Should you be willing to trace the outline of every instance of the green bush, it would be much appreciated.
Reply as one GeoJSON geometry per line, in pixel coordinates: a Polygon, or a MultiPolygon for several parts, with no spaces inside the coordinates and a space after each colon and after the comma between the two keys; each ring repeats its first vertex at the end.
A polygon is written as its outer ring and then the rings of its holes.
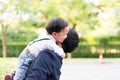
{"type": "Polygon", "coordinates": [[[107,37],[101,37],[99,38],[98,39],[99,47],[103,47],[107,46],[109,38],[107,37]]]}
{"type": "Polygon", "coordinates": [[[0,37],[0,45],[2,45],[2,39],[0,37]]]}
{"type": "Polygon", "coordinates": [[[110,42],[119,42],[120,40],[120,36],[110,36],[109,39],[110,42]]]}
{"type": "MultiPolygon", "coordinates": [[[[102,49],[106,52],[103,53],[104,57],[112,58],[116,58],[120,57],[120,43],[115,43],[111,42],[113,43],[108,43],[108,46],[107,44],[106,49],[103,45],[100,49],[99,45],[100,47],[99,43],[90,43],[92,44],[88,43],[82,43],[81,41],[78,47],[75,51],[72,52],[72,57],[75,58],[98,58],[99,56],[99,50],[102,49]],[[92,52],[91,49],[94,47],[96,50],[92,52]],[[108,53],[108,50],[111,50],[111,52],[109,51],[108,53]]],[[[7,46],[7,56],[10,57],[18,57],[22,50],[26,47],[27,43],[28,42],[22,43],[18,42],[20,43],[9,43],[7,46]]],[[[0,45],[0,52],[1,50],[0,55],[1,57],[2,55],[2,45],[0,45]]]]}
{"type": "Polygon", "coordinates": [[[120,43],[107,43],[107,45],[105,46],[101,46],[101,44],[97,43],[91,44],[85,43],[81,43],[81,41],[78,47],[75,51],[72,52],[72,57],[75,58],[81,58],[79,57],[84,58],[94,58],[99,57],[99,52],[102,48],[104,50],[104,54],[103,52],[104,56],[104,57],[115,58],[120,57],[120,43]],[[95,47],[96,49],[97,50],[93,53],[91,50],[92,47],[95,47]],[[111,50],[111,53],[110,51],[108,52],[106,51],[111,50]],[[115,51],[112,51],[113,50],[115,51]]]}
{"type": "Polygon", "coordinates": [[[98,57],[98,53],[92,53],[91,51],[91,47],[96,46],[98,46],[96,44],[92,44],[84,43],[80,43],[78,47],[75,51],[72,52],[72,57],[77,58],[81,57],[82,58],[96,57],[98,57]]]}
{"type": "Polygon", "coordinates": [[[0,44],[0,58],[2,55],[2,44],[0,44]]]}
{"type": "Polygon", "coordinates": [[[36,33],[33,31],[25,29],[20,28],[18,29],[12,29],[8,31],[7,40],[9,42],[13,42],[11,43],[16,42],[28,42],[32,40],[38,36],[37,33],[36,33]]]}
{"type": "MultiPolygon", "coordinates": [[[[25,42],[23,43],[11,43],[7,44],[7,57],[18,57],[21,52],[25,47],[27,43],[25,42]]],[[[0,57],[2,57],[2,45],[0,45],[0,49],[1,53],[0,51],[0,57]]]]}
{"type": "Polygon", "coordinates": [[[80,40],[80,42],[87,42],[87,40],[83,37],[81,37],[80,40]]]}
{"type": "Polygon", "coordinates": [[[18,57],[19,55],[25,47],[26,47],[27,43],[11,43],[7,45],[7,56],[12,57],[18,57]]]}

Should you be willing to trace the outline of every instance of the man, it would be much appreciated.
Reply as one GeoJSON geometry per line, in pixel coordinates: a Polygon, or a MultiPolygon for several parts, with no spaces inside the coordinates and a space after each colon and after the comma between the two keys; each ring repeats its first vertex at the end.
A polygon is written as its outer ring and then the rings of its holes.
{"type": "MultiPolygon", "coordinates": [[[[47,50],[44,50],[41,52],[40,53],[35,60],[35,62],[31,64],[34,65],[31,67],[33,68],[28,70],[30,70],[28,74],[26,76],[25,80],[58,80],[60,79],[61,71],[60,71],[62,64],[62,58],[52,50],[51,50],[45,49],[47,50]]],[[[72,52],[74,50],[75,50],[79,43],[79,39],[78,35],[75,31],[71,29],[67,35],[68,36],[64,41],[62,44],[63,49],[65,53],[72,52]]]]}

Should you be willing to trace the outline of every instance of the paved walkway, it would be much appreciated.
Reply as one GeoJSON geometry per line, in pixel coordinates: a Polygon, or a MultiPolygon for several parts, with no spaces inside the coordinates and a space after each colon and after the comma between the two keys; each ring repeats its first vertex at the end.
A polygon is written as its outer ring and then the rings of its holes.
{"type": "Polygon", "coordinates": [[[104,60],[104,64],[98,64],[98,60],[63,60],[63,65],[61,70],[62,72],[61,79],[59,80],[120,80],[120,59],[116,59],[114,60],[104,60]]]}

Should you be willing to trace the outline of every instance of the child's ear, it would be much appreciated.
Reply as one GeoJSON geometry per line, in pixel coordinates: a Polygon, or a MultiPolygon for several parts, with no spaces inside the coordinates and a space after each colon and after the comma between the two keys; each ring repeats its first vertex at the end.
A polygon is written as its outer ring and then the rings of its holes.
{"type": "Polygon", "coordinates": [[[52,36],[56,36],[56,32],[54,32],[53,31],[52,36]]]}

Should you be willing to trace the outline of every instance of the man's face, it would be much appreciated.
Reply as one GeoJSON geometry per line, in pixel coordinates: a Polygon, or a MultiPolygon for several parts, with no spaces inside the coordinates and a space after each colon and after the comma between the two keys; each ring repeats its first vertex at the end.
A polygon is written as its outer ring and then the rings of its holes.
{"type": "Polygon", "coordinates": [[[52,35],[54,35],[54,37],[56,40],[57,41],[61,43],[67,38],[67,34],[69,31],[69,27],[66,27],[59,32],[60,33],[55,32],[54,31],[52,35]]]}

